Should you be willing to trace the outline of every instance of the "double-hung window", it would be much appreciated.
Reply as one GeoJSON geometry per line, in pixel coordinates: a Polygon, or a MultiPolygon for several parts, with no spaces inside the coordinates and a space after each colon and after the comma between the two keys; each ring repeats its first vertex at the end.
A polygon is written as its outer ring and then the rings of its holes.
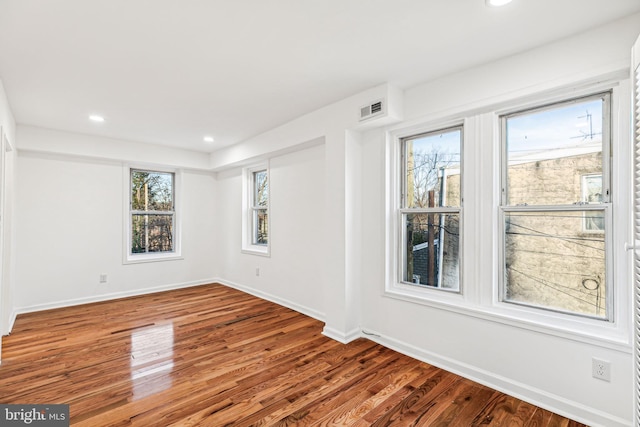
{"type": "Polygon", "coordinates": [[[604,93],[501,116],[502,137],[502,180],[500,213],[503,230],[502,259],[502,301],[602,319],[611,318],[611,290],[608,263],[610,245],[606,242],[611,232],[611,197],[609,171],[610,157],[610,93],[604,93]]]}
{"type": "Polygon", "coordinates": [[[262,255],[269,255],[270,248],[269,229],[269,201],[270,197],[269,184],[269,170],[266,162],[244,170],[243,181],[243,210],[244,214],[243,229],[243,238],[242,249],[244,252],[262,255]]]}
{"type": "Polygon", "coordinates": [[[460,288],[461,173],[462,126],[409,136],[401,139],[401,196],[400,207],[401,241],[399,274],[401,282],[424,287],[441,289],[458,292],[460,288]]]}
{"type": "Polygon", "coordinates": [[[169,255],[177,255],[176,228],[175,173],[131,168],[129,178],[129,199],[128,260],[131,261],[162,257],[169,255]]]}
{"type": "Polygon", "coordinates": [[[267,169],[252,172],[252,201],[251,205],[252,217],[252,244],[257,245],[267,245],[269,236],[268,229],[268,205],[269,187],[267,169]]]}

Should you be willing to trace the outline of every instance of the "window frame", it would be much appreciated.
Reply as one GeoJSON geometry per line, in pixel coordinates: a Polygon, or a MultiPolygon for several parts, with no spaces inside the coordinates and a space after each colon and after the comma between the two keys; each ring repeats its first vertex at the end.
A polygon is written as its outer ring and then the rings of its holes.
{"type": "Polygon", "coordinates": [[[271,197],[271,187],[269,162],[265,161],[243,169],[243,210],[242,243],[241,252],[250,254],[270,257],[271,235],[271,217],[270,213],[271,197]],[[256,174],[264,171],[266,174],[268,189],[266,208],[256,204],[257,193],[256,180],[256,174]],[[267,243],[257,243],[258,224],[258,211],[265,211],[267,215],[267,243]]]}
{"type": "MultiPolygon", "coordinates": [[[[500,203],[498,209],[498,220],[500,237],[499,258],[499,280],[498,284],[499,298],[500,303],[523,306],[537,311],[542,310],[554,312],[570,316],[584,317],[600,321],[611,322],[614,317],[614,291],[615,285],[613,275],[612,254],[612,243],[611,238],[613,230],[610,176],[611,172],[611,161],[612,143],[611,127],[612,91],[597,91],[590,94],[575,97],[571,97],[499,114],[498,118],[499,122],[500,157],[499,161],[500,173],[500,203]],[[587,211],[603,211],[605,231],[599,232],[604,234],[605,256],[605,277],[606,315],[602,317],[546,306],[520,301],[511,300],[507,299],[506,236],[506,215],[513,213],[581,212],[587,211]],[[579,201],[573,204],[539,205],[518,205],[508,204],[508,173],[507,120],[512,117],[554,109],[563,106],[596,99],[603,99],[602,148],[602,179],[603,201],[598,204],[588,204],[582,203],[582,187],[579,201]]],[[[581,186],[583,176],[580,174],[581,186]]],[[[584,224],[584,216],[580,223],[584,224]]],[[[585,234],[584,228],[580,231],[585,234]]]]}
{"type": "Polygon", "coordinates": [[[178,169],[164,168],[151,165],[123,165],[123,172],[124,196],[124,225],[123,240],[124,244],[123,253],[123,264],[131,264],[162,261],[179,260],[183,259],[181,249],[181,189],[182,171],[178,169]],[[172,226],[173,232],[173,251],[135,253],[132,252],[132,225],[134,215],[149,215],[149,211],[141,211],[132,209],[133,204],[131,199],[132,179],[134,171],[169,174],[173,176],[172,185],[173,207],[173,211],[162,211],[162,213],[151,213],[150,215],[171,215],[173,224],[172,226]]]}
{"type": "Polygon", "coordinates": [[[573,340],[625,352],[630,351],[631,329],[631,266],[628,255],[623,249],[631,230],[631,182],[628,177],[632,166],[631,136],[629,131],[631,112],[627,101],[630,91],[630,81],[623,74],[612,76],[597,76],[576,81],[538,86],[480,101],[463,104],[440,112],[435,110],[407,121],[386,127],[382,132],[385,193],[384,198],[384,283],[381,290],[383,297],[446,311],[539,333],[573,340]],[[499,116],[540,106],[591,95],[601,92],[611,92],[611,135],[610,180],[615,191],[611,193],[611,221],[615,226],[609,224],[612,254],[608,271],[616,273],[608,280],[615,281],[610,322],[501,302],[499,288],[501,235],[498,210],[501,202],[501,152],[499,116]],[[464,124],[464,183],[465,187],[462,250],[461,294],[421,289],[399,283],[398,258],[401,249],[398,236],[400,217],[397,212],[400,193],[399,172],[400,138],[434,129],[464,124]]]}
{"type": "MultiPolygon", "coordinates": [[[[418,287],[438,291],[442,291],[457,294],[462,294],[462,270],[463,208],[464,192],[463,177],[464,123],[457,124],[424,131],[400,137],[398,141],[400,153],[399,177],[399,191],[398,212],[400,229],[398,233],[400,239],[397,270],[398,274],[397,280],[401,285],[418,287]],[[460,134],[460,197],[459,206],[446,206],[426,208],[407,207],[407,196],[408,192],[406,179],[407,173],[407,152],[406,145],[407,141],[429,136],[447,133],[459,130],[460,134]],[[406,250],[406,243],[407,217],[413,214],[423,214],[444,215],[457,214],[459,222],[459,236],[458,240],[459,252],[458,258],[459,262],[458,269],[458,287],[454,289],[411,282],[404,280],[404,273],[407,261],[406,250]]],[[[442,283],[442,275],[438,274],[438,283],[442,283]]]]}

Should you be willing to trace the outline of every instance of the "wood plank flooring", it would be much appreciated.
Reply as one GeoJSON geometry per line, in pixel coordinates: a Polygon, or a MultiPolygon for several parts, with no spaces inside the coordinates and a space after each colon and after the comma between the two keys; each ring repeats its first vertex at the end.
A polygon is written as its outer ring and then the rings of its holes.
{"type": "Polygon", "coordinates": [[[10,336],[4,337],[2,361],[0,368],[0,403],[70,403],[71,424],[78,426],[268,426],[274,425],[355,426],[576,426],[582,425],[363,339],[344,345],[321,335],[322,323],[283,307],[217,284],[86,305],[20,315],[10,336]]]}

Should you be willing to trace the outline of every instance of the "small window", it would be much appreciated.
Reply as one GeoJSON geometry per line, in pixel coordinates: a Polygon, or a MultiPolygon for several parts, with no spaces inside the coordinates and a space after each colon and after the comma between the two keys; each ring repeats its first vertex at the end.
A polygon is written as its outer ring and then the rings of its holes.
{"type": "Polygon", "coordinates": [[[150,254],[175,254],[176,250],[175,227],[176,223],[175,212],[175,174],[170,172],[153,171],[149,170],[131,169],[130,173],[129,246],[129,254],[132,256],[150,254]]]}
{"type": "Polygon", "coordinates": [[[253,189],[252,208],[252,244],[257,245],[268,245],[268,210],[269,188],[268,177],[267,170],[261,170],[252,173],[253,189]]]}
{"type": "Polygon", "coordinates": [[[598,318],[609,318],[611,287],[606,266],[610,249],[605,238],[611,213],[608,172],[609,132],[609,109],[610,95],[606,93],[507,115],[502,117],[504,159],[501,215],[504,228],[503,251],[504,260],[503,301],[598,318]]]}
{"type": "Polygon", "coordinates": [[[401,282],[458,292],[460,288],[460,265],[461,169],[462,127],[457,127],[406,137],[401,140],[402,160],[402,197],[400,205],[402,246],[400,265],[401,282]]]}
{"type": "Polygon", "coordinates": [[[244,214],[243,229],[243,239],[242,250],[248,253],[252,253],[260,255],[269,255],[270,248],[269,209],[270,188],[269,187],[269,171],[267,163],[264,163],[244,170],[243,179],[243,210],[244,214]]]}

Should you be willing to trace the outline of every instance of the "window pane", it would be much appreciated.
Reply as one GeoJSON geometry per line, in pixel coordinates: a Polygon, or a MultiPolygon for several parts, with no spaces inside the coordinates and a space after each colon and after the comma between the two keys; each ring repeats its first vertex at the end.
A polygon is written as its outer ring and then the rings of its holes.
{"type": "MultiPolygon", "coordinates": [[[[582,177],[582,202],[589,204],[597,204],[603,202],[602,191],[602,175],[586,175],[582,177]]],[[[604,231],[604,216],[602,212],[596,211],[589,212],[586,212],[584,217],[583,230],[587,232],[600,232],[604,231]]]]}
{"type": "Polygon", "coordinates": [[[505,226],[506,300],[599,317],[606,317],[605,266],[605,239],[604,232],[597,234],[584,234],[583,229],[584,218],[596,215],[603,216],[604,211],[546,211],[544,212],[514,212],[505,214],[505,226]]]}
{"type": "Polygon", "coordinates": [[[449,206],[460,207],[460,175],[461,141],[462,134],[461,129],[457,128],[440,132],[427,134],[410,138],[404,140],[405,199],[403,203],[405,208],[423,208],[449,206]]]}
{"type": "Polygon", "coordinates": [[[134,254],[138,253],[157,252],[169,252],[173,251],[173,215],[132,215],[132,226],[131,235],[132,243],[131,252],[134,254]]]}
{"type": "Polygon", "coordinates": [[[168,173],[136,170],[132,170],[131,175],[131,202],[133,210],[146,211],[173,211],[173,173],[168,173]]]}
{"type": "Polygon", "coordinates": [[[506,118],[506,149],[508,161],[507,186],[507,205],[547,205],[570,204],[583,201],[580,176],[587,174],[602,174],[602,165],[603,99],[592,99],[512,116],[506,118]]]}
{"type": "Polygon", "coordinates": [[[255,209],[254,212],[254,219],[253,223],[255,228],[253,235],[253,244],[260,245],[268,245],[268,214],[266,209],[255,209]]]}
{"type": "Polygon", "coordinates": [[[405,214],[405,227],[403,281],[434,287],[459,290],[459,258],[460,252],[459,241],[459,214],[428,213],[430,214],[405,214]]]}
{"type": "Polygon", "coordinates": [[[253,177],[254,175],[254,206],[266,207],[268,203],[269,192],[267,174],[266,169],[265,171],[254,172],[253,177]]]}

